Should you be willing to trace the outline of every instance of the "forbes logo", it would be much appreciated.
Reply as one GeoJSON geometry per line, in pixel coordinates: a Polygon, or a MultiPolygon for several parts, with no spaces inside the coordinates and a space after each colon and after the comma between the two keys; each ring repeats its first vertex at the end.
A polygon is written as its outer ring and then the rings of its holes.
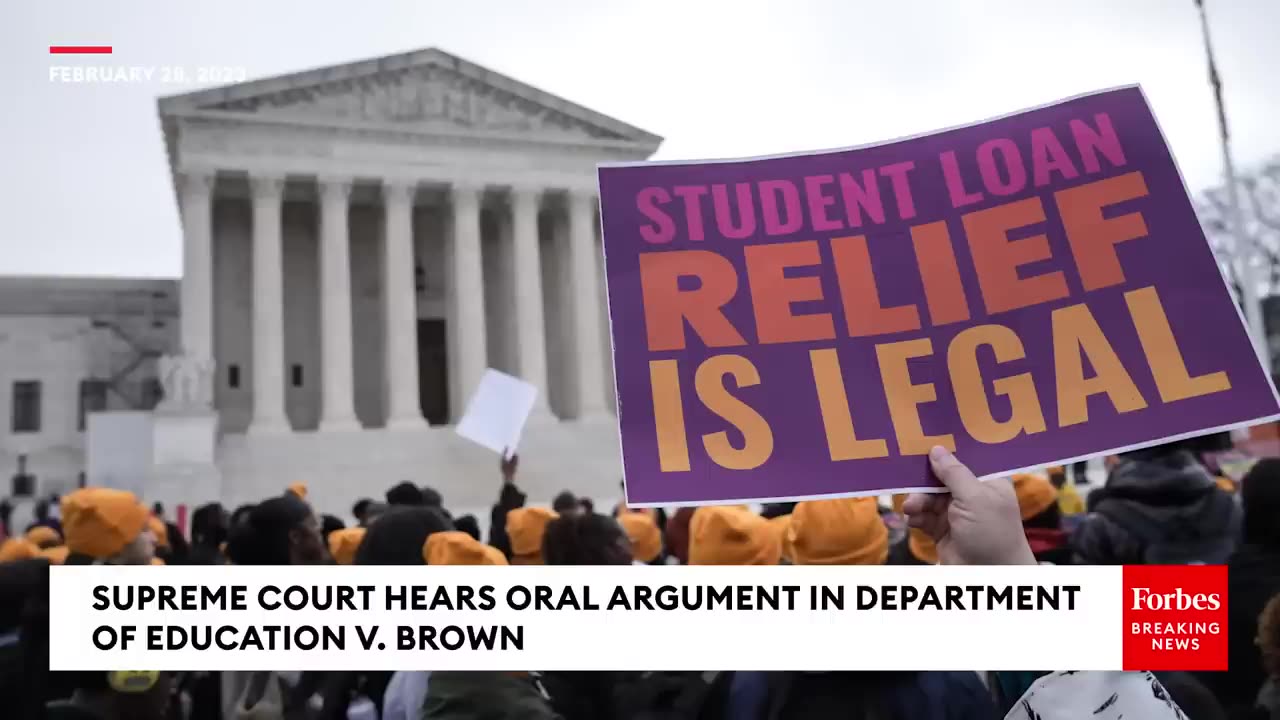
{"type": "Polygon", "coordinates": [[[1163,611],[1167,610],[1186,611],[1216,611],[1222,608],[1221,593],[1187,593],[1180,587],[1173,592],[1160,593],[1154,592],[1148,587],[1131,587],[1132,597],[1131,609],[1135,611],[1163,611]]]}
{"type": "Polygon", "coordinates": [[[1227,567],[1201,565],[1197,566],[1127,566],[1123,568],[1122,612],[1124,624],[1123,670],[1182,671],[1227,671],[1227,622],[1229,599],[1227,592],[1227,567]]]}

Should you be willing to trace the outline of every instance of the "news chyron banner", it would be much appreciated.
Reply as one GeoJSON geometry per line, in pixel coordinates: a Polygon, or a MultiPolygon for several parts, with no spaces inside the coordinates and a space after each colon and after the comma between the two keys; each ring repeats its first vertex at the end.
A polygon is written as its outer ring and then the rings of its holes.
{"type": "Polygon", "coordinates": [[[993,477],[1274,418],[1280,405],[1216,262],[1172,156],[1141,89],[1128,87],[1078,97],[967,126],[852,149],[739,160],[649,162],[602,166],[599,171],[603,240],[627,502],[632,506],[692,505],[940,490],[924,458],[935,444],[947,447],[980,476],[993,477]]]}
{"type": "Polygon", "coordinates": [[[818,567],[814,566],[422,567],[303,566],[285,567],[131,567],[51,567],[50,670],[74,670],[479,670],[773,670],[1044,670],[1225,670],[1227,666],[1227,573],[1223,566],[1016,566],[818,567]]]}

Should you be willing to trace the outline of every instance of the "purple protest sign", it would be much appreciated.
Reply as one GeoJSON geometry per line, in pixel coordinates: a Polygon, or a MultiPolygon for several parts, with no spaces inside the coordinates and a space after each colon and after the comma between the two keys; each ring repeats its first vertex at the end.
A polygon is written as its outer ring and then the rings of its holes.
{"type": "Polygon", "coordinates": [[[979,475],[991,476],[1231,427],[1277,415],[1280,402],[1253,349],[1159,128],[1139,87],[1096,93],[971,126],[856,149],[747,160],[601,166],[599,173],[606,270],[627,502],[634,505],[701,504],[938,489],[927,471],[927,452],[932,445],[948,446],[979,475]]]}

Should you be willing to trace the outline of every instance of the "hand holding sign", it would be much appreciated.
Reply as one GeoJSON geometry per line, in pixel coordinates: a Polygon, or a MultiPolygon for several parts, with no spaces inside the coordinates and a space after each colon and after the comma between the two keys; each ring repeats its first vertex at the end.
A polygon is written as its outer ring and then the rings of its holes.
{"type": "Polygon", "coordinates": [[[1017,498],[1008,480],[981,481],[945,448],[935,446],[928,456],[932,470],[951,494],[912,494],[903,506],[909,526],[924,530],[937,544],[940,563],[947,565],[1000,565],[1037,564],[1024,535],[1017,498]]]}

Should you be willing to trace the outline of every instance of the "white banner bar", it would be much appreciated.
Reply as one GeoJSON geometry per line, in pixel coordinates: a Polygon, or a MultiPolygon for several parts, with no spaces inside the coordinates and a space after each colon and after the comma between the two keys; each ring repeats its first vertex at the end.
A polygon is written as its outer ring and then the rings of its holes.
{"type": "Polygon", "coordinates": [[[925,670],[1036,669],[1119,670],[1122,665],[1122,569],[1118,567],[847,567],[843,566],[703,567],[136,567],[66,566],[51,568],[51,670],[730,670],[925,670]]]}

